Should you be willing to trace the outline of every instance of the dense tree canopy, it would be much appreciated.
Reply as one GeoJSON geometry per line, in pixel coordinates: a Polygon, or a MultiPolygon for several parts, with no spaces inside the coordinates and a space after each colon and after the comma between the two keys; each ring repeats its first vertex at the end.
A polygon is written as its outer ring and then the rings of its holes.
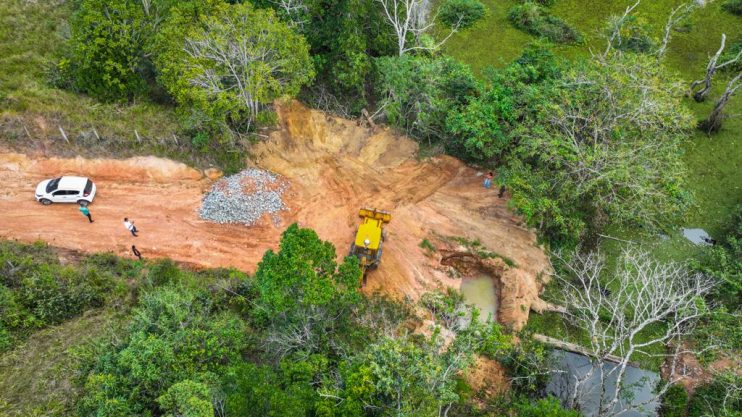
{"type": "Polygon", "coordinates": [[[379,74],[378,93],[382,100],[381,106],[388,121],[402,128],[408,133],[429,143],[445,141],[448,137],[445,124],[448,113],[467,103],[469,96],[476,93],[478,84],[469,68],[449,57],[435,58],[407,55],[398,57],[383,57],[376,61],[379,74]]]}
{"type": "Polygon", "coordinates": [[[175,51],[169,51],[159,60],[161,71],[168,75],[163,78],[165,86],[179,104],[189,111],[198,111],[205,115],[212,123],[235,127],[240,131],[247,131],[265,105],[280,97],[296,95],[302,85],[310,81],[314,73],[309,56],[307,43],[270,10],[256,9],[248,3],[216,7],[210,15],[202,17],[199,22],[188,30],[182,44],[174,43],[175,51]]]}
{"type": "Polygon", "coordinates": [[[559,63],[546,50],[533,48],[506,70],[493,73],[487,86],[466,105],[449,114],[447,125],[451,150],[468,159],[478,161],[494,160],[501,162],[500,181],[508,184],[513,196],[512,203],[530,222],[556,241],[564,238],[573,241],[587,228],[598,230],[609,221],[615,224],[638,224],[649,227],[662,226],[682,214],[689,204],[689,196],[683,187],[682,145],[693,125],[692,115],[681,103],[683,88],[680,81],[649,56],[617,53],[603,58],[598,57],[570,66],[559,63]]]}

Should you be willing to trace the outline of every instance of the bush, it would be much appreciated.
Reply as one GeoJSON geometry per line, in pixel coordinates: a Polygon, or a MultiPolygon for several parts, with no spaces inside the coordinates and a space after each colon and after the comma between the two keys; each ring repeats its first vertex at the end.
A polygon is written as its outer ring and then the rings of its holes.
{"type": "Polygon", "coordinates": [[[113,101],[130,99],[146,90],[146,84],[141,74],[145,19],[143,9],[135,2],[124,0],[83,0],[70,22],[72,34],[71,40],[72,60],[61,60],[58,70],[63,74],[68,71],[74,75],[74,84],[77,89],[105,101],[113,101]]]}
{"type": "Polygon", "coordinates": [[[699,270],[718,279],[720,283],[715,290],[715,298],[733,310],[740,306],[740,299],[742,299],[742,205],[738,205],[734,210],[728,222],[729,227],[724,238],[720,239],[717,245],[710,247],[695,266],[699,270]]]}
{"type": "Polygon", "coordinates": [[[612,17],[606,30],[608,39],[615,30],[620,24],[619,32],[620,36],[615,37],[612,42],[613,48],[622,51],[640,53],[650,53],[656,49],[656,42],[648,34],[651,28],[643,19],[630,15],[622,20],[616,16],[612,17]]]}
{"type": "Polygon", "coordinates": [[[578,417],[582,416],[579,412],[562,408],[558,399],[552,396],[533,402],[530,401],[526,398],[522,398],[513,405],[517,416],[520,417],[578,417]]]}
{"type": "Polygon", "coordinates": [[[722,4],[722,8],[730,13],[737,15],[742,16],[742,0],[727,0],[722,4]]]}
{"type": "Polygon", "coordinates": [[[742,383],[742,376],[736,375],[732,373],[719,374],[710,382],[698,387],[689,402],[687,412],[687,417],[726,416],[727,417],[741,417],[742,413],[738,410],[742,410],[742,393],[738,389],[742,383]]]}
{"type": "Polygon", "coordinates": [[[662,397],[659,412],[658,411],[659,417],[684,417],[688,402],[688,395],[684,387],[680,384],[676,384],[671,386],[662,397]]]}
{"type": "Polygon", "coordinates": [[[448,140],[450,136],[445,127],[447,115],[454,109],[467,103],[469,97],[477,93],[478,84],[469,67],[449,57],[433,58],[408,55],[398,57],[379,57],[376,62],[378,74],[377,89],[378,95],[385,103],[384,113],[389,122],[405,130],[407,134],[421,141],[426,141],[430,144],[448,140]]]}
{"type": "Polygon", "coordinates": [[[184,413],[187,409],[204,411],[206,392],[204,381],[212,381],[222,374],[226,364],[237,362],[246,344],[244,323],[234,314],[225,311],[213,303],[207,291],[191,289],[178,285],[169,285],[144,294],[133,316],[126,336],[120,342],[107,344],[102,351],[87,359],[87,374],[82,377],[84,386],[78,406],[81,415],[148,415],[147,410],[161,408],[176,415],[204,415],[184,413]],[[113,409],[118,413],[108,414],[113,409]]]}
{"type": "Polygon", "coordinates": [[[126,291],[124,279],[136,276],[138,269],[133,266],[133,261],[122,260],[110,254],[94,255],[83,259],[79,264],[62,266],[53,250],[44,244],[25,245],[13,242],[0,242],[0,351],[11,347],[18,340],[26,336],[30,331],[54,324],[58,324],[77,316],[89,309],[102,307],[112,299],[122,299],[126,291]]]}
{"type": "Polygon", "coordinates": [[[536,3],[528,1],[522,4],[514,6],[508,13],[508,17],[515,27],[536,36],[545,38],[553,42],[562,43],[577,43],[582,41],[582,35],[562,20],[549,14],[544,8],[536,3]]]}
{"type": "Polygon", "coordinates": [[[478,0],[448,0],[439,7],[439,17],[443,23],[449,27],[467,28],[472,26],[475,22],[483,18],[486,12],[485,6],[478,0]]]}

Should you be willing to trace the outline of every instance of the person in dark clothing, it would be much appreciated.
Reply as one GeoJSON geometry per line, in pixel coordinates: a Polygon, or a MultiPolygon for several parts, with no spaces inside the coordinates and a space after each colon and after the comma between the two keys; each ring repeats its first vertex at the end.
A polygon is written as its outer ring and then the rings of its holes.
{"type": "Polygon", "coordinates": [[[499,192],[498,194],[498,198],[503,198],[504,194],[506,190],[506,186],[504,184],[500,186],[499,192]]]}
{"type": "Polygon", "coordinates": [[[133,244],[131,248],[133,253],[139,260],[143,260],[141,253],[133,244]]]}
{"type": "Polygon", "coordinates": [[[92,219],[89,209],[86,206],[80,205],[79,210],[82,214],[88,218],[89,222],[90,223],[94,222],[92,219]]]}

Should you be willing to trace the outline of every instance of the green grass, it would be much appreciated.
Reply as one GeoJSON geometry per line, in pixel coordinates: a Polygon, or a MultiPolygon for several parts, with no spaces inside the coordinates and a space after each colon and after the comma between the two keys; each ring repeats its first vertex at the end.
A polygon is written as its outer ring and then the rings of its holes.
{"type": "Polygon", "coordinates": [[[190,138],[180,132],[173,107],[142,100],[131,103],[105,104],[86,96],[50,86],[48,72],[65,52],[65,39],[70,36],[67,20],[72,12],[74,1],[50,1],[0,0],[0,116],[0,145],[24,151],[30,148],[62,155],[109,156],[124,157],[143,154],[152,154],[180,160],[199,167],[214,165],[233,171],[244,165],[244,152],[232,152],[221,147],[211,150],[207,155],[191,146],[190,138]],[[65,131],[70,143],[64,140],[59,127],[65,131]],[[95,138],[94,129],[101,139],[95,138]]]}
{"type": "Polygon", "coordinates": [[[481,0],[488,10],[487,16],[472,27],[456,34],[445,44],[445,52],[470,65],[475,72],[479,74],[488,66],[503,67],[520,55],[523,49],[533,38],[529,35],[513,27],[508,20],[507,12],[518,1],[510,0],[481,0]]]}
{"type": "Polygon", "coordinates": [[[71,415],[75,391],[73,382],[79,363],[75,350],[95,341],[107,334],[111,334],[124,322],[125,316],[111,309],[102,309],[88,312],[83,316],[71,320],[60,325],[45,329],[37,332],[23,344],[11,351],[4,352],[0,361],[0,416],[38,416],[71,415]]]}

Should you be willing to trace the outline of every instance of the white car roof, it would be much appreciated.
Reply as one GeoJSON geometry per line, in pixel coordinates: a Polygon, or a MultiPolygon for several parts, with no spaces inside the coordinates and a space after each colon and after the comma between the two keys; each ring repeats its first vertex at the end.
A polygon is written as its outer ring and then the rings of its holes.
{"type": "Polygon", "coordinates": [[[57,189],[83,189],[89,179],[85,177],[72,176],[62,176],[57,189]]]}

